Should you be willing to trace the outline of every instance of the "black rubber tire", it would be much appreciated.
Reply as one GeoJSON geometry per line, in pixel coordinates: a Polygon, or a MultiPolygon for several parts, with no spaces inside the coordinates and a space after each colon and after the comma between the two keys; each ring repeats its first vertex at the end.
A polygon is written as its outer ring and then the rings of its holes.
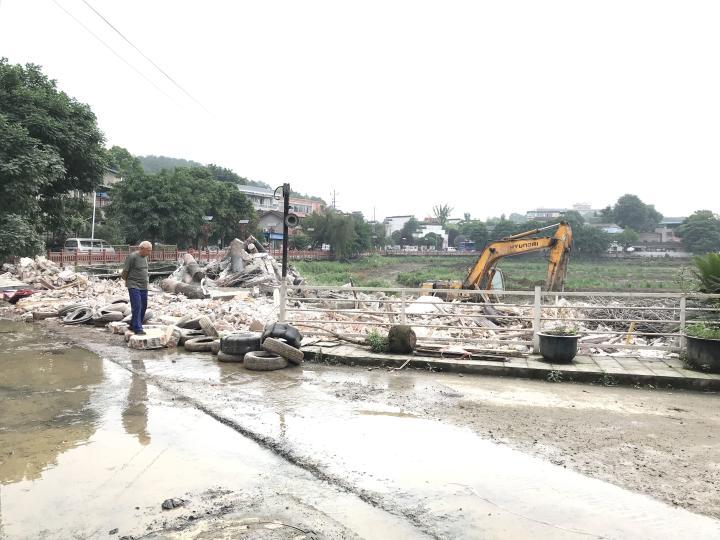
{"type": "Polygon", "coordinates": [[[266,326],[262,336],[262,342],[268,337],[271,337],[279,339],[285,339],[288,344],[296,348],[300,348],[301,343],[303,336],[296,328],[289,324],[285,323],[273,323],[266,326]]]}
{"type": "Polygon", "coordinates": [[[198,330],[202,330],[199,322],[200,318],[191,318],[183,322],[179,322],[175,325],[184,329],[198,330]]]}
{"type": "Polygon", "coordinates": [[[287,359],[291,363],[295,365],[299,365],[303,362],[304,356],[300,350],[290,345],[284,341],[276,338],[268,337],[263,341],[262,346],[265,351],[269,352],[287,359]]]}
{"type": "Polygon", "coordinates": [[[219,351],[217,357],[218,361],[225,362],[231,362],[242,363],[244,360],[244,355],[235,355],[229,354],[219,351]]]}
{"type": "Polygon", "coordinates": [[[231,334],[220,339],[220,350],[227,354],[244,356],[248,352],[261,350],[261,337],[260,333],[250,332],[231,334]]]}
{"type": "Polygon", "coordinates": [[[81,304],[69,304],[58,310],[58,317],[63,318],[70,313],[78,309],[85,307],[87,307],[81,304]]]}
{"type": "Polygon", "coordinates": [[[181,336],[178,343],[180,345],[184,345],[188,340],[196,338],[205,337],[205,334],[200,330],[192,330],[182,329],[181,332],[181,336]]]}
{"type": "Polygon", "coordinates": [[[185,350],[189,352],[211,352],[211,346],[215,338],[207,337],[198,337],[200,338],[195,338],[185,341],[184,346],[185,350]]]}
{"type": "Polygon", "coordinates": [[[93,317],[93,312],[92,308],[86,307],[81,307],[67,314],[63,319],[63,324],[82,324],[91,322],[93,317]]]}
{"type": "Polygon", "coordinates": [[[282,369],[288,367],[288,360],[282,357],[265,351],[256,351],[252,352],[248,352],[244,358],[244,365],[246,369],[256,371],[269,371],[282,369]]]}
{"type": "Polygon", "coordinates": [[[210,350],[213,355],[217,356],[220,350],[220,341],[219,339],[215,339],[211,344],[211,346],[210,350]]]}
{"type": "Polygon", "coordinates": [[[199,317],[199,323],[205,335],[211,337],[215,338],[220,337],[210,318],[206,317],[199,317]]]}

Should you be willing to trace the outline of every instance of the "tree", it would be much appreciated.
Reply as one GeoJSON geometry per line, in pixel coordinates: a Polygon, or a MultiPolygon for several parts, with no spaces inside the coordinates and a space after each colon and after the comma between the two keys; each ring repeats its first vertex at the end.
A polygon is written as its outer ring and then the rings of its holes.
{"type": "Polygon", "coordinates": [[[700,254],[720,251],[720,217],[709,210],[699,210],[684,220],[683,224],[678,228],[677,233],[681,237],[683,245],[688,251],[696,254],[700,254]]]}
{"type": "Polygon", "coordinates": [[[308,249],[312,241],[310,237],[306,234],[302,232],[298,232],[288,237],[289,249],[304,250],[308,249]]]}
{"type": "Polygon", "coordinates": [[[433,206],[433,212],[437,220],[442,227],[445,227],[446,223],[449,218],[449,216],[453,209],[448,204],[439,205],[433,206]]]}
{"type": "Polygon", "coordinates": [[[654,206],[645,204],[636,195],[626,194],[619,198],[612,210],[612,217],[615,223],[624,228],[630,228],[639,232],[652,232],[657,226],[662,219],[662,214],[655,210],[654,206]]]}
{"type": "Polygon", "coordinates": [[[504,238],[513,234],[516,232],[517,225],[513,222],[507,219],[503,216],[497,221],[489,236],[491,240],[498,240],[504,238]]]}
{"type": "Polygon", "coordinates": [[[107,154],[103,146],[104,137],[90,108],[57,89],[56,82],[47,78],[37,65],[12,65],[3,57],[0,62],[0,180],[4,205],[10,201],[20,217],[28,223],[33,223],[36,229],[55,231],[54,226],[60,224],[64,227],[81,217],[73,212],[82,205],[64,201],[74,192],[89,193],[101,180],[107,154]]]}
{"type": "Polygon", "coordinates": [[[130,176],[141,175],[145,172],[139,159],[131,154],[127,149],[119,146],[112,146],[107,152],[107,164],[109,168],[117,171],[123,179],[130,176]]]}
{"type": "Polygon", "coordinates": [[[333,209],[326,209],[322,212],[312,214],[303,219],[305,230],[313,229],[312,234],[313,243],[318,245],[325,243],[331,245],[331,253],[335,259],[345,259],[356,254],[359,246],[363,244],[363,240],[358,241],[358,234],[356,230],[356,222],[358,218],[340,213],[333,209]]]}
{"type": "Polygon", "coordinates": [[[16,214],[2,214],[0,217],[0,264],[14,256],[34,256],[38,254],[43,250],[44,246],[43,242],[33,227],[22,217],[16,214]]]}
{"type": "Polygon", "coordinates": [[[639,239],[639,234],[632,229],[626,228],[623,232],[613,235],[612,238],[614,240],[626,249],[631,246],[638,243],[639,239]]]}
{"type": "Polygon", "coordinates": [[[471,221],[471,214],[466,212],[466,213],[463,214],[463,220],[464,222],[468,222],[471,221]]]}
{"type": "Polygon", "coordinates": [[[581,257],[587,257],[592,258],[599,257],[606,253],[611,243],[611,238],[609,234],[597,228],[590,225],[584,225],[576,229],[573,229],[573,253],[581,257]]]}
{"type": "Polygon", "coordinates": [[[443,246],[443,237],[436,233],[430,232],[420,239],[419,244],[424,246],[431,247],[437,250],[441,250],[443,246]]]}
{"type": "Polygon", "coordinates": [[[578,212],[574,210],[569,210],[563,213],[562,220],[566,221],[570,226],[573,230],[581,227],[585,224],[585,220],[583,216],[578,212]]]}
{"type": "Polygon", "coordinates": [[[128,241],[135,242],[148,239],[154,242],[159,240],[185,247],[195,244],[202,229],[204,215],[213,215],[213,237],[222,241],[235,235],[239,227],[239,219],[249,219],[251,231],[256,216],[251,204],[233,185],[216,181],[206,168],[178,168],[171,170],[165,169],[156,174],[130,177],[115,186],[111,193],[111,203],[108,209],[108,216],[121,224],[128,241]]]}
{"type": "Polygon", "coordinates": [[[414,235],[419,231],[420,227],[419,222],[412,216],[403,226],[400,232],[401,245],[415,245],[415,240],[414,235]]]}
{"type": "Polygon", "coordinates": [[[205,166],[198,162],[180,158],[175,158],[164,156],[147,155],[138,157],[145,173],[149,174],[153,174],[165,169],[172,170],[178,168],[197,168],[205,166]]]}
{"type": "MultiPolygon", "coordinates": [[[[489,238],[489,234],[486,226],[482,221],[476,220],[477,221],[472,221],[461,223],[458,228],[460,234],[475,243],[476,248],[482,248],[487,242],[489,238]]],[[[455,245],[457,244],[457,239],[455,245]]]]}

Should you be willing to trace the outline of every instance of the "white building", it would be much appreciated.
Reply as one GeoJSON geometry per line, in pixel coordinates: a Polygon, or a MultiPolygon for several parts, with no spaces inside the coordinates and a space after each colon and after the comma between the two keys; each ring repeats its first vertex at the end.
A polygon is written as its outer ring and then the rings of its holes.
{"type": "Polygon", "coordinates": [[[443,228],[440,224],[434,223],[421,223],[420,226],[419,231],[413,235],[416,238],[422,238],[426,235],[430,233],[434,233],[443,238],[443,244],[442,248],[445,249],[448,247],[448,234],[443,228]]]}
{"type": "Polygon", "coordinates": [[[386,231],[386,235],[389,237],[396,231],[402,230],[403,226],[414,216],[410,215],[402,215],[400,216],[389,216],[384,219],[383,223],[385,227],[386,231]]]}

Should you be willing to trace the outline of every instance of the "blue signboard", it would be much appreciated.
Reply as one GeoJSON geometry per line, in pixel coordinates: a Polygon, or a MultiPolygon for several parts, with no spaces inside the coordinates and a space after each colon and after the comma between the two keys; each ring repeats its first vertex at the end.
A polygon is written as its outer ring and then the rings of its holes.
{"type": "Polygon", "coordinates": [[[283,233],[278,233],[270,232],[272,233],[268,233],[268,240],[283,240],[283,233]]]}

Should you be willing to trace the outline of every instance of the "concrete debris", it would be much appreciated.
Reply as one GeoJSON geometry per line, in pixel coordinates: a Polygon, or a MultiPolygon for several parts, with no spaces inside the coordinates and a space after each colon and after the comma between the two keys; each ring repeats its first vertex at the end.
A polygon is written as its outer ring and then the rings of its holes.
{"type": "MultiPolygon", "coordinates": [[[[297,288],[304,280],[292,267],[288,273],[288,316],[308,322],[294,324],[302,331],[307,329],[333,343],[338,335],[362,341],[371,330],[388,331],[391,326],[405,322],[416,333],[418,349],[434,350],[439,354],[455,354],[449,347],[459,346],[463,354],[516,356],[531,353],[533,305],[500,303],[485,306],[425,295],[413,297],[358,291],[350,283],[341,289],[317,291],[297,288]]],[[[177,270],[170,277],[152,285],[149,294],[149,307],[154,315],[153,321],[161,328],[144,339],[133,340],[133,348],[174,347],[182,337],[172,331],[177,321],[207,317],[209,333],[221,336],[239,332],[260,331],[268,324],[278,320],[281,267],[252,236],[244,241],[234,238],[225,260],[212,262],[203,267],[191,256],[185,256],[177,270]]],[[[648,332],[676,333],[677,324],[667,299],[645,299],[647,306],[615,310],[621,305],[599,297],[581,301],[562,298],[543,306],[543,330],[570,325],[580,330],[579,348],[584,352],[597,355],[635,355],[647,357],[673,357],[678,355],[667,350],[628,350],[627,345],[649,346],[674,344],[675,338],[642,335],[648,332]],[[634,324],[619,319],[646,321],[634,324]],[[591,322],[591,318],[608,320],[591,322]]],[[[3,265],[1,278],[20,279],[37,292],[18,301],[16,307],[27,321],[53,317],[69,305],[92,309],[92,323],[106,325],[111,332],[121,334],[127,330],[127,320],[119,321],[107,308],[120,299],[127,299],[127,290],[121,280],[105,279],[61,267],[43,257],[21,259],[17,265],[3,265]]],[[[641,299],[632,299],[636,307],[641,299]]]]}

